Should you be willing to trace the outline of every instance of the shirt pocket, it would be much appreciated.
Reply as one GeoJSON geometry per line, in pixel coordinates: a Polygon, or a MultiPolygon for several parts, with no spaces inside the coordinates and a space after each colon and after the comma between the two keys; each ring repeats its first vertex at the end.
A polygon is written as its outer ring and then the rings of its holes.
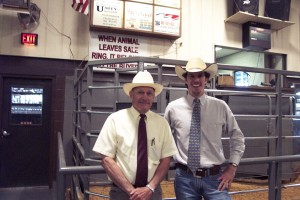
{"type": "Polygon", "coordinates": [[[153,165],[158,165],[160,161],[161,157],[161,146],[158,141],[155,141],[154,137],[150,142],[150,144],[148,150],[149,158],[153,165]]]}
{"type": "Polygon", "coordinates": [[[221,136],[222,138],[223,127],[223,123],[221,122],[211,122],[213,123],[208,123],[206,127],[207,127],[207,130],[204,131],[206,131],[209,138],[213,140],[220,140],[221,136]]]}

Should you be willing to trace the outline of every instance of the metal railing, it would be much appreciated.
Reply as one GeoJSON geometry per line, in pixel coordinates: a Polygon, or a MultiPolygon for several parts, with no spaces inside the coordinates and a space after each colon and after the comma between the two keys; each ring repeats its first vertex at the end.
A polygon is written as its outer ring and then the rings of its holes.
{"type": "MultiPolygon", "coordinates": [[[[269,172],[268,176],[270,180],[269,181],[269,187],[264,189],[245,190],[241,191],[230,192],[231,195],[254,192],[268,191],[269,195],[269,199],[281,199],[281,197],[276,196],[281,194],[281,188],[294,187],[300,186],[299,184],[293,184],[276,186],[276,178],[277,164],[283,162],[287,162],[300,161],[300,155],[291,155],[287,156],[274,156],[270,157],[250,158],[245,158],[241,160],[240,165],[269,164],[269,172]]],[[[66,184],[66,180],[67,176],[70,176],[84,174],[98,174],[100,173],[105,174],[105,171],[101,165],[95,166],[67,166],[66,163],[64,150],[61,133],[58,133],[58,152],[59,156],[58,163],[57,186],[57,200],[65,200],[66,184]]],[[[107,196],[92,192],[89,191],[89,188],[85,188],[84,191],[85,194],[108,198],[107,196]]],[[[173,162],[170,167],[170,170],[174,170],[175,166],[173,162]]],[[[170,199],[176,199],[175,197],[173,198],[165,198],[165,200],[170,199]]]]}
{"type": "MultiPolygon", "coordinates": [[[[94,138],[100,130],[92,130],[91,119],[93,115],[107,115],[111,113],[106,111],[94,111],[92,103],[93,94],[93,90],[113,89],[115,101],[119,98],[117,91],[122,88],[119,84],[120,80],[119,73],[123,73],[132,70],[157,69],[157,82],[162,83],[164,76],[172,77],[175,74],[164,73],[162,68],[169,68],[169,65],[185,65],[186,61],[166,59],[139,57],[94,61],[88,62],[84,69],[78,70],[74,82],[75,92],[76,110],[74,113],[74,132],[73,141],[75,166],[66,166],[61,138],[61,134],[58,138],[59,149],[58,184],[58,200],[63,200],[66,187],[66,176],[78,176],[80,180],[81,193],[84,193],[84,198],[88,199],[89,195],[97,195],[89,191],[89,183],[87,178],[82,176],[83,174],[87,175],[94,174],[105,174],[104,170],[100,165],[100,161],[90,158],[89,149],[85,149],[85,144],[89,142],[89,138],[94,138]],[[93,86],[94,67],[119,63],[136,63],[138,67],[129,69],[114,69],[114,80],[115,86],[93,86]],[[81,115],[85,115],[87,120],[83,123],[81,115]],[[86,166],[94,163],[96,166],[86,166]],[[84,94],[86,99],[81,99],[84,94]],[[82,136],[86,137],[84,140],[82,136]]],[[[300,116],[290,115],[283,115],[281,112],[282,97],[287,94],[282,93],[282,80],[284,75],[300,76],[300,72],[294,72],[278,70],[255,68],[223,65],[219,65],[219,69],[238,71],[249,71],[247,72],[274,74],[277,81],[275,86],[271,92],[236,91],[228,90],[207,89],[206,91],[215,94],[264,96],[269,99],[269,111],[268,115],[236,115],[237,118],[245,118],[249,117],[275,119],[275,134],[266,136],[256,137],[245,137],[245,140],[273,140],[276,147],[274,154],[275,156],[252,158],[242,158],[240,165],[268,164],[269,168],[268,172],[269,182],[268,188],[262,190],[268,190],[269,194],[269,200],[281,200],[281,188],[286,186],[282,186],[281,181],[281,163],[299,161],[300,155],[282,155],[282,139],[294,139],[300,137],[294,136],[288,136],[282,135],[282,118],[297,118],[300,116]],[[276,98],[275,111],[273,115],[271,107],[271,96],[276,98]]],[[[163,109],[160,105],[162,96],[157,98],[158,106],[157,111],[162,113],[163,109]]],[[[232,193],[232,195],[240,193],[258,192],[262,189],[256,190],[240,191],[232,193]]],[[[180,88],[164,87],[164,90],[183,90],[180,88]]],[[[174,170],[173,164],[169,170],[174,170]]],[[[223,138],[224,141],[229,138],[223,138]]],[[[290,186],[299,186],[297,184],[290,186]]],[[[287,95],[293,96],[292,93],[287,95]]]]}

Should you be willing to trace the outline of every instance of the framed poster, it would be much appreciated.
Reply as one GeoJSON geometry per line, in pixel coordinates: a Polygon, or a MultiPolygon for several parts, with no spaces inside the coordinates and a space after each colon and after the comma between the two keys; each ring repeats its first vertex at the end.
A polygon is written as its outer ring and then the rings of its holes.
{"type": "Polygon", "coordinates": [[[154,11],[154,33],[162,33],[176,35],[180,35],[180,30],[181,18],[180,13],[181,13],[179,9],[168,8],[159,6],[155,6],[154,11]]]}
{"type": "Polygon", "coordinates": [[[95,31],[103,31],[116,33],[117,32],[124,34],[130,34],[142,36],[147,36],[160,38],[175,39],[179,38],[181,35],[181,0],[90,0],[91,4],[90,26],[90,30],[95,31]]]}
{"type": "Polygon", "coordinates": [[[154,4],[164,6],[170,7],[179,8],[181,7],[180,2],[181,4],[180,0],[154,0],[154,4]]]}
{"type": "Polygon", "coordinates": [[[151,5],[125,1],[125,5],[124,18],[125,18],[124,23],[124,28],[127,29],[131,29],[145,31],[152,31],[153,17],[153,6],[151,5]]]}
{"type": "Polygon", "coordinates": [[[92,25],[99,26],[113,27],[118,28],[122,28],[123,26],[123,9],[124,3],[123,1],[111,0],[94,0],[94,3],[92,7],[93,12],[92,13],[92,25]]]}

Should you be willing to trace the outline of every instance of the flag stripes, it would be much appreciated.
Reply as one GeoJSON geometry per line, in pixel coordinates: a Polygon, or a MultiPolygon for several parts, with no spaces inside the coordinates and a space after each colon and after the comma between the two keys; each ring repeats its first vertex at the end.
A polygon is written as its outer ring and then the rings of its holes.
{"type": "Polygon", "coordinates": [[[73,1],[72,5],[73,9],[74,9],[78,12],[82,13],[86,15],[89,15],[89,0],[71,0],[73,1]]]}

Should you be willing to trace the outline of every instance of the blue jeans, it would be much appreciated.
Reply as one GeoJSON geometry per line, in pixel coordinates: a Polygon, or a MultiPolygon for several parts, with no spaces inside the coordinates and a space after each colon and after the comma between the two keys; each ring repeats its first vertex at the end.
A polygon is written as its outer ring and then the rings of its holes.
{"type": "Polygon", "coordinates": [[[201,200],[203,196],[205,200],[231,200],[231,198],[229,194],[228,195],[228,190],[225,190],[221,191],[217,190],[219,183],[220,183],[218,179],[221,175],[221,173],[218,174],[214,176],[208,176],[201,178],[194,177],[192,174],[185,171],[179,168],[177,168],[175,177],[174,186],[176,197],[177,200],[201,200]]]}

